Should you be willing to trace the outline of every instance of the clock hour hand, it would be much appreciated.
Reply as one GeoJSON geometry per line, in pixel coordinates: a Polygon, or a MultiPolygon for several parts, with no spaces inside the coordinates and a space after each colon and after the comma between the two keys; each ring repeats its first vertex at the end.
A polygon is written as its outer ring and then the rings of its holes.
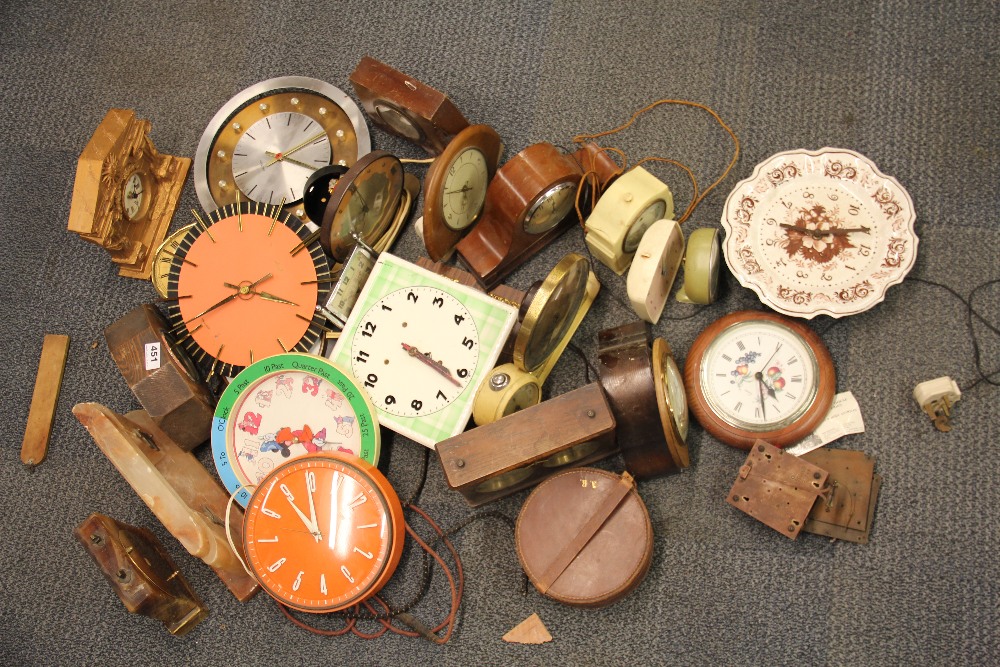
{"type": "Polygon", "coordinates": [[[299,150],[326,135],[326,131],[324,130],[288,150],[276,153],[270,162],[262,166],[266,168],[281,160],[283,160],[289,155],[299,150]]]}
{"type": "Polygon", "coordinates": [[[312,533],[316,542],[318,543],[323,539],[318,524],[313,493],[315,489],[315,476],[312,476],[307,478],[307,489],[310,514],[310,521],[315,531],[312,533]]]}
{"type": "Polygon", "coordinates": [[[845,236],[853,232],[870,233],[870,228],[866,227],[850,228],[811,229],[800,226],[783,223],[779,225],[782,228],[800,232],[816,239],[820,239],[824,236],[832,235],[835,236],[845,236]]]}
{"type": "Polygon", "coordinates": [[[467,182],[463,187],[457,190],[447,191],[443,194],[454,194],[463,193],[467,192],[472,189],[472,186],[467,182]]]}
{"type": "Polygon", "coordinates": [[[433,369],[451,382],[456,386],[461,387],[461,383],[452,376],[451,371],[440,362],[433,359],[429,353],[424,353],[414,346],[411,346],[406,343],[402,343],[402,347],[410,356],[418,359],[433,369]]]}
{"type": "MultiPolygon", "coordinates": [[[[299,304],[276,296],[267,292],[258,291],[250,289],[246,293],[261,297],[262,299],[275,302],[289,305],[298,306],[299,304]]],[[[225,282],[223,286],[233,289],[241,290],[240,286],[225,282]]]]}

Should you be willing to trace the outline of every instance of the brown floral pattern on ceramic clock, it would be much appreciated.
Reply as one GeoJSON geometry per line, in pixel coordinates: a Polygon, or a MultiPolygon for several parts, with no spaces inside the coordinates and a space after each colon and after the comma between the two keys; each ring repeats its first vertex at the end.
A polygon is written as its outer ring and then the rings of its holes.
{"type": "Polygon", "coordinates": [[[759,165],[752,176],[739,184],[730,195],[721,221],[728,234],[724,246],[726,261],[741,284],[756,291],[764,303],[784,314],[810,318],[820,313],[837,317],[863,312],[884,299],[887,288],[902,281],[914,263],[918,240],[913,230],[915,216],[909,196],[895,180],[882,174],[868,159],[849,150],[828,148],[817,151],[792,151],[777,154],[759,165]]]}

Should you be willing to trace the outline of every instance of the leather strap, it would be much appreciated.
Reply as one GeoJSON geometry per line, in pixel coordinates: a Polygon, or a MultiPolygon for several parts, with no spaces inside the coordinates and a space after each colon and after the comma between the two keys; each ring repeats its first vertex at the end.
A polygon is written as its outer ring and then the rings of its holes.
{"type": "Polygon", "coordinates": [[[568,542],[546,569],[535,584],[540,593],[545,594],[605,523],[614,511],[634,487],[634,478],[627,472],[623,472],[618,484],[613,485],[595,512],[581,527],[573,539],[568,542]]]}

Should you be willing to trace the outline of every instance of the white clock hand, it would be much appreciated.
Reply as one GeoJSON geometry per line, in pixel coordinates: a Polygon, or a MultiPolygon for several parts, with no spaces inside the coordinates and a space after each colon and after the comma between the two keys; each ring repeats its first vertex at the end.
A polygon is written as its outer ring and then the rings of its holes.
{"type": "Polygon", "coordinates": [[[342,480],[341,480],[339,471],[335,471],[331,483],[331,507],[330,516],[329,539],[328,545],[331,549],[335,549],[336,545],[337,529],[339,527],[338,516],[338,489],[342,480]]]}
{"type": "Polygon", "coordinates": [[[307,484],[307,489],[310,513],[310,521],[314,530],[312,533],[316,542],[319,543],[322,539],[322,535],[319,529],[317,519],[313,494],[315,490],[315,475],[311,473],[308,473],[306,478],[307,484]]]}
{"type": "Polygon", "coordinates": [[[319,533],[319,528],[295,505],[293,496],[286,486],[282,485],[280,487],[287,499],[289,504],[301,520],[309,532],[314,535],[319,533]]]}

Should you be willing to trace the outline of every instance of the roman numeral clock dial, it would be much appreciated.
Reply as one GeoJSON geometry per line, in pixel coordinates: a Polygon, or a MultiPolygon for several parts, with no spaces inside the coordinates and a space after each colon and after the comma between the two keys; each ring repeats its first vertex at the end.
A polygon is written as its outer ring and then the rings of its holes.
{"type": "Polygon", "coordinates": [[[757,311],[740,311],[719,319],[700,333],[690,350],[685,370],[685,383],[692,413],[707,431],[720,440],[746,450],[759,438],[779,447],[791,445],[810,434],[826,415],[832,403],[836,380],[832,360],[826,347],[818,336],[805,325],[781,316],[757,311]]]}
{"type": "Polygon", "coordinates": [[[248,504],[244,527],[244,543],[248,566],[266,591],[280,602],[300,611],[319,613],[345,609],[374,595],[391,577],[400,560],[405,533],[402,506],[393,488],[376,467],[356,457],[330,453],[317,453],[303,456],[277,468],[261,481],[248,504]]]}

